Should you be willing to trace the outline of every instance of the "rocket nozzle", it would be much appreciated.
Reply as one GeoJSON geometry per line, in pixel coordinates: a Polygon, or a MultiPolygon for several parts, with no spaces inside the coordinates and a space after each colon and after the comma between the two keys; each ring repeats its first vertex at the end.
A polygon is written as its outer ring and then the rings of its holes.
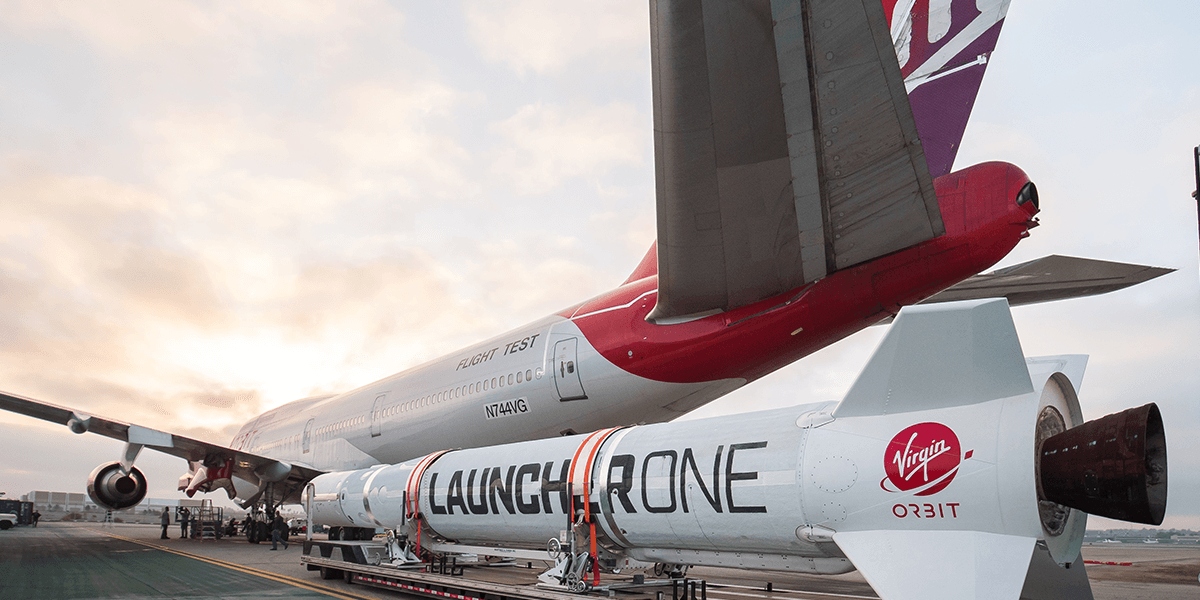
{"type": "Polygon", "coordinates": [[[1039,498],[1096,515],[1121,520],[1160,526],[1164,518],[1167,496],[1167,461],[1164,429],[1160,412],[1154,402],[1141,407],[1127,410],[1087,422],[1046,439],[1039,448],[1039,498]]]}

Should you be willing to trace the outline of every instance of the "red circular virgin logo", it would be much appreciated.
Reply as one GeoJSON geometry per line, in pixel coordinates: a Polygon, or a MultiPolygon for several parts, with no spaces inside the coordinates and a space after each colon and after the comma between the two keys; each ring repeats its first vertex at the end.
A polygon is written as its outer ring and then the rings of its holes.
{"type": "Polygon", "coordinates": [[[881,488],[891,492],[906,492],[915,491],[916,496],[932,495],[944,489],[954,478],[962,460],[970,458],[972,450],[963,455],[960,443],[954,431],[941,423],[926,422],[913,425],[895,435],[885,450],[884,466],[887,477],[881,481],[881,488]]]}

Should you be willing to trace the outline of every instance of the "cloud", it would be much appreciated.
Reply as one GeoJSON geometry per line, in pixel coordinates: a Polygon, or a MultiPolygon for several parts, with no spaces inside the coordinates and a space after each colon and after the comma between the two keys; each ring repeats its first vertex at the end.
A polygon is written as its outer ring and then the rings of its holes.
{"type": "Polygon", "coordinates": [[[466,5],[467,24],[472,38],[488,61],[502,63],[519,73],[533,72],[544,73],[562,70],[570,64],[585,63],[583,68],[638,69],[648,47],[649,34],[646,4],[606,2],[564,4],[547,0],[521,0],[501,4],[490,2],[472,2],[466,5]]]}
{"type": "MultiPolygon", "coordinates": [[[[4,3],[7,28],[30,35],[66,33],[91,45],[95,50],[125,59],[157,61],[173,51],[201,46],[217,51],[214,58],[290,37],[314,38],[321,43],[313,45],[325,53],[344,50],[343,40],[347,32],[376,26],[384,22],[393,27],[400,23],[400,15],[382,2],[363,0],[340,3],[336,6],[317,3],[298,3],[279,0],[236,3],[202,4],[178,1],[133,0],[109,5],[11,0],[4,3]],[[224,43],[214,44],[220,38],[224,43]]],[[[227,63],[226,67],[237,67],[237,63],[227,63]]]]}
{"type": "Polygon", "coordinates": [[[510,118],[492,124],[490,129],[501,138],[503,145],[491,167],[493,174],[506,181],[518,194],[529,195],[545,194],[571,177],[600,177],[613,167],[643,164],[643,150],[648,137],[645,120],[631,104],[615,103],[603,106],[561,106],[537,104],[523,106],[510,118]]]}
{"type": "Polygon", "coordinates": [[[454,118],[456,109],[464,100],[464,95],[440,83],[429,81],[416,81],[402,87],[374,82],[360,84],[339,93],[335,101],[339,122],[329,141],[340,151],[339,162],[358,177],[348,183],[360,190],[373,190],[382,187],[410,198],[446,197],[474,193],[476,189],[468,182],[463,165],[470,156],[456,138],[438,130],[437,125],[454,118]]]}

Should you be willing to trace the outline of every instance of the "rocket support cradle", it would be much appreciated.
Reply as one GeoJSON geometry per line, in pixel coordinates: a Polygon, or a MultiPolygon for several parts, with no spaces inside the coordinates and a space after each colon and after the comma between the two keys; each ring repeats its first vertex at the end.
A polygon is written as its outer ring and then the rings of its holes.
{"type": "Polygon", "coordinates": [[[882,598],[1018,598],[1029,585],[1056,585],[1053,597],[1091,598],[1079,553],[1087,515],[1078,506],[1108,516],[1161,523],[1166,499],[1166,459],[1161,420],[1153,404],[1084,424],[1076,393],[1087,357],[1075,356],[1024,359],[1006,302],[1002,299],[905,308],[843,401],[690,421],[607,429],[587,434],[482,448],[439,452],[406,463],[321,475],[311,484],[311,523],[330,526],[384,528],[407,532],[411,544],[440,540],[511,547],[544,547],[548,540],[585,544],[594,573],[645,563],[719,566],[834,574],[859,569],[882,598]]]}

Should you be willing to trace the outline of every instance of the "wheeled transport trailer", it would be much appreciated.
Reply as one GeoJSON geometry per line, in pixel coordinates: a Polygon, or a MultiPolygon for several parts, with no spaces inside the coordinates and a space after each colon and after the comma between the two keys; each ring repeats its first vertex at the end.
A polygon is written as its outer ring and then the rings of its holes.
{"type": "MultiPolygon", "coordinates": [[[[544,552],[532,550],[476,547],[452,544],[431,544],[429,548],[439,557],[430,562],[411,563],[399,566],[389,560],[389,542],[309,539],[305,539],[301,561],[309,571],[319,571],[323,579],[342,579],[348,583],[365,585],[433,598],[451,598],[457,600],[579,600],[579,594],[536,586],[533,577],[526,583],[504,583],[465,576],[464,566],[505,566],[529,573],[519,565],[535,562],[549,563],[544,552]],[[500,563],[475,559],[484,551],[500,563]]],[[[636,593],[640,591],[659,600],[707,600],[707,584],[703,580],[685,579],[646,580],[638,574],[626,582],[616,582],[588,590],[611,595],[617,590],[636,593]],[[651,588],[664,588],[656,593],[651,588]]]]}

